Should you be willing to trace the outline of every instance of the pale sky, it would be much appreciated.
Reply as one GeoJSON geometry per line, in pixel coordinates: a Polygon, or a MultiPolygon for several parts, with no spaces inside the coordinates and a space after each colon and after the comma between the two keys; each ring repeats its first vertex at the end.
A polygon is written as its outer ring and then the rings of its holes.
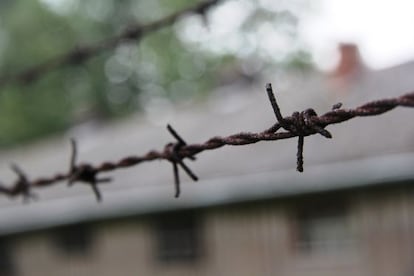
{"type": "MultiPolygon", "coordinates": [[[[317,66],[324,70],[331,70],[338,61],[337,46],[340,42],[356,43],[366,64],[373,69],[379,69],[414,60],[414,0],[257,0],[262,8],[274,11],[291,10],[299,19],[299,34],[306,50],[311,52],[317,66]]],[[[207,33],[199,28],[196,20],[183,20],[183,38],[188,41],[199,42],[199,47],[203,47],[207,50],[220,53],[232,52],[242,56],[247,56],[253,51],[263,56],[265,60],[269,58],[277,60],[278,57],[283,57],[286,52],[297,47],[297,42],[287,39],[270,23],[263,23],[256,31],[257,36],[250,41],[242,40],[238,34],[240,22],[244,19],[247,11],[253,7],[249,0],[228,0],[211,14],[210,27],[207,33]]]]}
{"type": "Polygon", "coordinates": [[[335,64],[336,60],[332,58],[331,54],[334,50],[338,42],[354,42],[358,44],[362,55],[367,64],[374,68],[382,68],[394,65],[414,59],[414,0],[320,0],[319,4],[301,24],[301,29],[305,41],[310,47],[311,51],[314,55],[315,61],[323,68],[327,69],[335,64]]]}

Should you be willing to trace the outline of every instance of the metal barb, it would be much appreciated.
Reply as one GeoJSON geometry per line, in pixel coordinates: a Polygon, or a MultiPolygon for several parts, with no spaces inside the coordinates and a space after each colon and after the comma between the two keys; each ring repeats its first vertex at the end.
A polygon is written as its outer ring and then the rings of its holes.
{"type": "Polygon", "coordinates": [[[180,183],[178,167],[176,162],[172,162],[173,168],[174,177],[175,189],[175,198],[178,198],[180,195],[180,183]]]}
{"type": "MultiPolygon", "coordinates": [[[[71,143],[71,149],[72,149],[70,161],[70,172],[73,172],[75,168],[77,156],[77,144],[75,139],[73,138],[70,139],[71,143]]],[[[68,183],[71,184],[71,182],[68,183]]]]}
{"type": "Polygon", "coordinates": [[[90,184],[91,188],[92,188],[93,192],[95,195],[97,202],[101,202],[102,200],[102,196],[100,190],[98,189],[96,181],[92,181],[90,184]]]}
{"type": "Polygon", "coordinates": [[[297,157],[297,171],[302,172],[303,172],[303,163],[304,165],[303,156],[304,138],[304,136],[298,136],[298,140],[297,157]]]}
{"type": "MultiPolygon", "coordinates": [[[[177,143],[171,143],[166,145],[167,160],[171,162],[173,166],[173,170],[175,187],[175,197],[178,198],[181,192],[180,187],[180,180],[178,168],[178,164],[182,168],[193,181],[198,181],[198,178],[192,171],[183,161],[184,157],[180,155],[180,149],[188,144],[185,141],[174,129],[169,123],[167,126],[167,128],[170,133],[177,141],[177,143]]],[[[185,156],[192,160],[196,160],[195,156],[185,156]]]]}
{"type": "Polygon", "coordinates": [[[11,169],[15,172],[18,177],[18,178],[14,186],[13,192],[11,192],[15,195],[21,194],[23,198],[23,203],[29,202],[32,198],[33,200],[37,199],[37,196],[31,192],[31,183],[28,179],[26,175],[23,171],[18,165],[13,163],[12,165],[11,163],[11,169]]]}
{"type": "Polygon", "coordinates": [[[267,82],[266,86],[266,90],[273,109],[274,113],[279,124],[280,125],[276,124],[264,132],[269,133],[274,133],[278,131],[282,127],[294,136],[298,136],[297,157],[297,169],[299,172],[303,172],[303,157],[304,137],[312,134],[317,133],[327,138],[332,138],[331,133],[327,130],[324,129],[324,126],[319,125],[317,120],[318,116],[314,110],[310,108],[304,111],[300,112],[295,112],[289,117],[284,118],[281,113],[280,109],[275,98],[271,84],[267,82]]]}
{"type": "Polygon", "coordinates": [[[303,156],[304,134],[305,118],[304,114],[305,112],[300,113],[298,112],[294,112],[290,120],[283,118],[275,97],[273,91],[271,83],[266,83],[266,89],[268,96],[270,102],[277,120],[282,127],[286,130],[298,136],[297,157],[297,169],[299,172],[303,172],[303,156]]]}
{"type": "Polygon", "coordinates": [[[18,175],[19,179],[20,179],[25,182],[28,182],[27,178],[25,174],[20,168],[17,164],[13,163],[14,164],[10,164],[12,165],[10,166],[13,171],[18,175]]]}
{"type": "Polygon", "coordinates": [[[177,140],[179,144],[184,145],[186,145],[186,143],[182,137],[176,132],[170,124],[167,124],[167,128],[171,135],[177,140]]]}
{"type": "Polygon", "coordinates": [[[327,130],[317,124],[313,119],[318,117],[316,112],[312,109],[308,109],[302,112],[303,116],[303,120],[305,121],[305,125],[312,130],[318,133],[327,138],[332,138],[332,134],[327,130]]]}
{"type": "MultiPolygon", "coordinates": [[[[180,136],[170,124],[167,124],[167,128],[171,135],[177,140],[180,145],[180,146],[184,146],[187,145],[187,144],[184,139],[180,136]]],[[[196,160],[196,157],[192,156],[189,156],[188,158],[193,161],[196,160]]]]}
{"type": "Polygon", "coordinates": [[[187,174],[193,181],[198,181],[198,178],[184,162],[183,162],[182,158],[179,157],[177,153],[179,152],[177,151],[178,152],[174,153],[176,161],[187,174]]]}
{"type": "Polygon", "coordinates": [[[266,89],[270,103],[271,103],[273,110],[277,120],[280,124],[282,127],[286,129],[287,125],[287,124],[281,113],[280,109],[278,105],[275,97],[273,91],[271,83],[267,83],[266,85],[266,89]]]}
{"type": "Polygon", "coordinates": [[[90,185],[92,190],[95,195],[97,201],[100,202],[102,201],[102,196],[100,191],[98,187],[98,183],[104,183],[112,181],[110,177],[98,179],[97,176],[98,171],[90,164],[76,165],[77,153],[77,144],[75,139],[71,139],[71,149],[72,149],[71,153],[69,174],[68,181],[68,185],[70,186],[77,182],[82,182],[90,185]]]}

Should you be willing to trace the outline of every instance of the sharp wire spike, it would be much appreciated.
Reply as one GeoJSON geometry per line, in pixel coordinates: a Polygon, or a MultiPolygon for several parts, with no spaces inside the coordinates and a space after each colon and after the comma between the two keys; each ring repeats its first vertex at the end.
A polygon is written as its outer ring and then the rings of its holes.
{"type": "Polygon", "coordinates": [[[300,136],[302,135],[298,136],[298,141],[297,158],[297,171],[302,172],[303,172],[303,154],[304,140],[304,136],[300,136]]]}
{"type": "Polygon", "coordinates": [[[24,173],[17,164],[13,163],[11,165],[11,169],[18,175],[20,179],[27,181],[26,175],[24,173]]]}
{"type": "MultiPolygon", "coordinates": [[[[171,135],[177,140],[177,144],[171,144],[167,145],[168,153],[169,157],[167,158],[171,163],[172,161],[174,177],[175,191],[175,197],[178,198],[181,192],[180,187],[180,180],[178,166],[182,168],[192,180],[196,181],[199,179],[184,162],[183,159],[186,157],[182,157],[179,153],[180,148],[187,145],[185,141],[175,130],[170,124],[167,124],[167,128],[171,135]]],[[[195,156],[185,156],[192,160],[196,160],[195,156]]]]}
{"type": "Polygon", "coordinates": [[[97,171],[89,164],[77,166],[76,164],[77,154],[77,145],[76,140],[72,138],[71,141],[71,148],[70,169],[69,174],[67,179],[68,181],[68,185],[71,186],[77,181],[86,183],[91,186],[91,188],[98,202],[102,201],[102,196],[100,191],[98,187],[98,183],[110,182],[111,178],[109,177],[97,179],[96,177],[97,171]]]}
{"type": "Polygon", "coordinates": [[[174,162],[172,163],[173,167],[174,180],[175,186],[175,196],[177,199],[180,195],[180,183],[178,167],[176,162],[174,162]]]}
{"type": "Polygon", "coordinates": [[[170,124],[167,124],[167,128],[170,133],[179,143],[179,144],[184,145],[186,145],[186,143],[183,138],[179,135],[178,134],[173,128],[170,124]]]}
{"type": "Polygon", "coordinates": [[[274,112],[276,118],[280,125],[287,130],[289,128],[286,122],[281,113],[280,109],[278,105],[275,97],[273,91],[271,83],[267,83],[266,85],[266,89],[268,97],[274,112]]]}
{"type": "Polygon", "coordinates": [[[13,163],[12,163],[10,167],[17,174],[18,178],[16,185],[17,193],[20,193],[23,197],[23,202],[26,203],[30,201],[30,199],[34,199],[33,200],[37,199],[37,198],[36,194],[35,194],[30,191],[31,187],[31,183],[28,179],[26,175],[23,171],[17,164],[13,163]]]}
{"type": "Polygon", "coordinates": [[[70,163],[70,172],[72,172],[75,168],[77,156],[77,147],[76,140],[73,138],[71,138],[71,150],[72,148],[70,163]]]}
{"type": "Polygon", "coordinates": [[[102,201],[102,197],[100,191],[97,186],[97,182],[96,181],[92,181],[90,184],[91,187],[96,197],[97,202],[101,202],[102,201]]]}
{"type": "Polygon", "coordinates": [[[192,180],[197,181],[198,181],[198,178],[184,162],[180,159],[177,160],[178,163],[182,168],[188,175],[192,180]]]}

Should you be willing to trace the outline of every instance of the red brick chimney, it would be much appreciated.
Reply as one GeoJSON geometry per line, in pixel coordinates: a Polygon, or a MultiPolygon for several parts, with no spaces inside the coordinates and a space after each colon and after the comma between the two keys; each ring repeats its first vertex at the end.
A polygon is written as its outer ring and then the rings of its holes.
{"type": "Polygon", "coordinates": [[[340,43],[338,49],[340,55],[338,65],[330,75],[332,89],[340,93],[346,92],[355,82],[361,75],[362,71],[364,70],[365,66],[360,55],[358,47],[356,44],[348,43],[340,43]]]}
{"type": "Polygon", "coordinates": [[[341,78],[356,75],[364,67],[361,58],[358,48],[356,44],[348,43],[341,43],[338,48],[340,56],[339,62],[336,68],[333,73],[333,76],[341,78]]]}

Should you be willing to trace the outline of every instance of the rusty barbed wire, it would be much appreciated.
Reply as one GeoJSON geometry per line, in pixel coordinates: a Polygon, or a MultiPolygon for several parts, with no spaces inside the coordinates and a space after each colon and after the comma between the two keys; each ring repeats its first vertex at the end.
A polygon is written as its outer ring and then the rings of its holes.
{"type": "Polygon", "coordinates": [[[59,68],[64,67],[69,65],[80,64],[106,50],[114,49],[118,45],[128,42],[135,41],[139,42],[140,39],[165,27],[171,26],[174,23],[185,16],[191,14],[199,14],[205,22],[207,13],[211,8],[226,0],[206,0],[164,17],[156,21],[146,24],[131,24],[125,28],[121,33],[112,37],[109,37],[95,44],[91,44],[79,45],[68,51],[47,61],[30,67],[15,74],[0,76],[0,86],[16,83],[17,84],[29,84],[39,79],[46,74],[59,68]]]}
{"type": "Polygon", "coordinates": [[[184,139],[168,124],[167,129],[177,142],[167,143],[161,151],[153,150],[141,156],[128,156],[117,161],[106,161],[96,165],[90,163],[76,164],[77,156],[77,145],[74,139],[70,140],[72,148],[68,172],[56,174],[50,177],[44,177],[32,180],[16,165],[12,165],[12,170],[19,176],[12,186],[0,185],[0,193],[10,197],[22,196],[25,201],[34,197],[33,188],[49,186],[67,180],[69,186],[77,182],[81,182],[90,186],[98,202],[102,200],[102,196],[98,186],[102,183],[110,182],[112,178],[97,178],[98,174],[124,168],[132,167],[144,162],[148,162],[156,160],[166,160],[172,162],[175,188],[175,197],[180,196],[180,188],[179,167],[185,171],[192,180],[196,181],[199,179],[183,161],[187,158],[195,162],[197,154],[207,150],[214,150],[227,145],[238,146],[252,144],[262,141],[273,141],[298,137],[297,160],[297,168],[298,172],[303,172],[303,154],[304,138],[318,133],[326,138],[332,138],[331,133],[325,129],[328,125],[340,123],[356,117],[376,116],[398,107],[414,107],[414,91],[399,97],[374,101],[365,104],[354,109],[341,109],[340,103],[334,105],[330,111],[320,116],[314,110],[310,108],[300,112],[294,112],[291,116],[283,117],[273,92],[270,82],[265,87],[277,121],[269,128],[261,132],[242,132],[225,137],[215,136],[200,144],[187,144],[184,139]]]}

